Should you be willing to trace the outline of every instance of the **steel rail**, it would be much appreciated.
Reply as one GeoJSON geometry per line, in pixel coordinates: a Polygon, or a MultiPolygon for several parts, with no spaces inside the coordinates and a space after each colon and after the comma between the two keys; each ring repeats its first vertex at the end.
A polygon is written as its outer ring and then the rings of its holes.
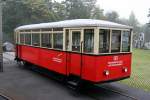
{"type": "Polygon", "coordinates": [[[139,100],[137,98],[128,94],[123,93],[119,91],[112,89],[111,89],[104,87],[99,86],[99,87],[109,91],[115,93],[119,94],[126,97],[130,98],[134,100],[139,100]]]}
{"type": "MultiPolygon", "coordinates": [[[[126,94],[116,90],[107,88],[103,86],[104,87],[100,86],[96,86],[98,87],[106,90],[107,91],[118,94],[125,97],[129,98],[133,100],[139,100],[137,98],[128,94],[126,94]]],[[[95,99],[96,100],[101,100],[99,98],[93,95],[90,95],[90,93],[88,93],[88,97],[89,95],[90,97],[95,99]]]]}
{"type": "Polygon", "coordinates": [[[0,92],[0,96],[6,100],[15,100],[13,98],[4,94],[0,92]]]}

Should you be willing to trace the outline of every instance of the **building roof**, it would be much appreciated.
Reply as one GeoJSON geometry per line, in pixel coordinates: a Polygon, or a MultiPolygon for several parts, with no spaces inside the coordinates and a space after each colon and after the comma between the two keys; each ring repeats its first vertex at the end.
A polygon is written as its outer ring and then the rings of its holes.
{"type": "Polygon", "coordinates": [[[24,25],[16,28],[15,31],[20,30],[36,29],[49,28],[58,28],[60,27],[65,28],[80,27],[100,27],[115,28],[122,28],[129,29],[133,27],[125,25],[124,25],[108,21],[101,20],[89,19],[75,19],[73,20],[67,20],[56,22],[42,23],[36,24],[24,25]]]}

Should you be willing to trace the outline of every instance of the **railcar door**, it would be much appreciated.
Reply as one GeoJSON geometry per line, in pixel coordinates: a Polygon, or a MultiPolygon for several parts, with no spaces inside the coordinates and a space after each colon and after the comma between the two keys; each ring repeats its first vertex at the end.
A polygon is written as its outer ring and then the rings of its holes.
{"type": "Polygon", "coordinates": [[[75,75],[80,76],[81,66],[81,59],[82,61],[81,56],[81,45],[82,35],[82,31],[80,30],[72,30],[71,29],[69,38],[70,50],[68,50],[72,52],[69,53],[69,56],[67,56],[67,59],[69,59],[69,65],[68,68],[69,66],[68,70],[69,68],[68,73],[70,75],[75,75]]]}

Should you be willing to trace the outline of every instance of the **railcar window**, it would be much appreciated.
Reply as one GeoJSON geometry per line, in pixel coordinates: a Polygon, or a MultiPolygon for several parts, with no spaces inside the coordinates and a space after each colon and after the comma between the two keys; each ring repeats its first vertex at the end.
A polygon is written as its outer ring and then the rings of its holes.
{"type": "Polygon", "coordinates": [[[121,38],[121,31],[119,30],[112,30],[111,44],[111,52],[120,52],[120,48],[121,38]]]}
{"type": "Polygon", "coordinates": [[[33,35],[32,33],[32,45],[35,46],[40,46],[40,34],[38,34],[34,33],[33,35]]]}
{"type": "Polygon", "coordinates": [[[45,34],[41,34],[41,37],[42,47],[46,47],[51,48],[51,34],[47,33],[43,33],[45,34]]]}
{"type": "Polygon", "coordinates": [[[99,35],[99,52],[102,53],[108,53],[109,52],[110,40],[110,30],[106,29],[100,29],[99,32],[100,30],[99,35]]]}
{"type": "Polygon", "coordinates": [[[20,43],[23,44],[24,44],[24,34],[21,33],[20,36],[20,43]]]}
{"type": "Polygon", "coordinates": [[[69,50],[69,31],[68,28],[65,32],[66,39],[65,40],[66,50],[69,50]]]}
{"type": "Polygon", "coordinates": [[[76,51],[80,52],[80,41],[81,35],[80,31],[73,31],[72,34],[72,51],[76,51]]]}
{"type": "Polygon", "coordinates": [[[123,31],[122,36],[122,51],[125,52],[129,52],[130,50],[130,32],[128,31],[123,31]]]}
{"type": "Polygon", "coordinates": [[[16,31],[15,35],[17,36],[15,36],[16,44],[19,42],[18,33],[16,31]]]}
{"type": "Polygon", "coordinates": [[[63,49],[63,33],[54,33],[53,36],[53,48],[58,49],[63,49]]]}
{"type": "Polygon", "coordinates": [[[84,52],[93,52],[94,46],[94,29],[85,29],[84,32],[84,52]]]}
{"type": "Polygon", "coordinates": [[[31,45],[31,34],[25,34],[25,44],[30,45],[31,45]]]}

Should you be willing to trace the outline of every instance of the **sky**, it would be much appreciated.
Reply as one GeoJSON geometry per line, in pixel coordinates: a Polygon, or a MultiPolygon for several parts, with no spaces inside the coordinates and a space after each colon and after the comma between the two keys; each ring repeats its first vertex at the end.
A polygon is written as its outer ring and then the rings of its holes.
{"type": "MultiPolygon", "coordinates": [[[[130,13],[133,11],[136,17],[141,24],[144,24],[148,22],[148,18],[147,16],[149,11],[150,5],[150,0],[97,0],[97,5],[102,9],[104,9],[104,13],[111,11],[117,11],[121,19],[122,18],[129,18],[130,13]]],[[[61,0],[55,0],[58,1],[63,1],[61,0]]]]}
{"type": "Polygon", "coordinates": [[[150,0],[97,0],[97,4],[100,8],[104,9],[104,13],[108,12],[109,11],[117,11],[120,16],[120,18],[129,18],[130,13],[133,11],[136,17],[141,24],[144,24],[148,22],[148,18],[147,16],[149,11],[150,5],[150,0]]]}

